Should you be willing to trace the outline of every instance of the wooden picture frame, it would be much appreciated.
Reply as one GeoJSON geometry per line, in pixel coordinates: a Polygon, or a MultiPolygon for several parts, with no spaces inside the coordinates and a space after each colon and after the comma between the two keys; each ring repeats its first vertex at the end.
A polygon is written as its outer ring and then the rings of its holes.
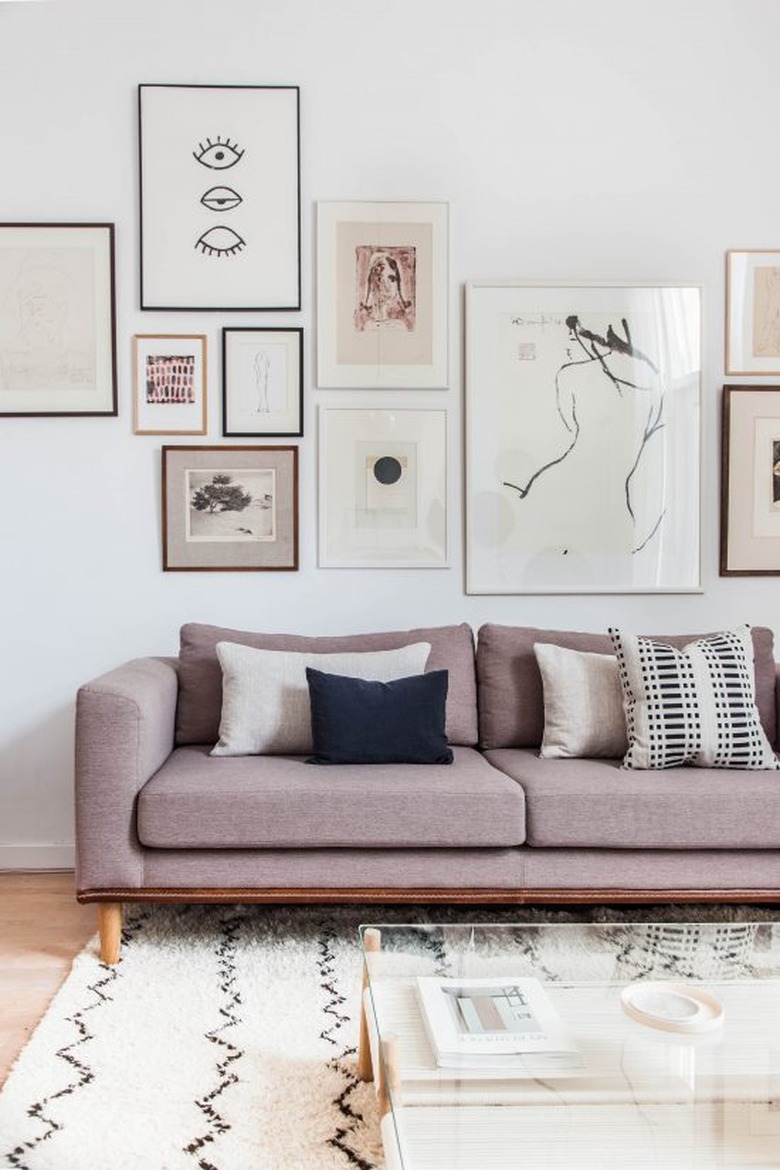
{"type": "Polygon", "coordinates": [[[162,446],[162,493],[163,571],[274,571],[298,569],[298,448],[294,446],[162,446]]]}
{"type": "Polygon", "coordinates": [[[303,432],[303,328],[241,327],[225,327],[222,331],[222,373],[223,435],[227,437],[264,436],[268,437],[301,436],[303,432]]]}
{"type": "Polygon", "coordinates": [[[138,334],[133,337],[133,429],[135,434],[178,435],[194,435],[207,433],[207,335],[138,334]]]}
{"type": "Polygon", "coordinates": [[[724,385],[722,399],[720,568],[720,576],[780,576],[780,386],[742,385],[724,385]]]}
{"type": "Polygon", "coordinates": [[[780,375],[780,250],[769,251],[753,250],[729,250],[726,255],[726,375],[780,375]]]}
{"type": "Polygon", "coordinates": [[[0,416],[116,416],[118,411],[116,359],[115,267],[114,223],[1,223],[0,228],[0,416]]]}

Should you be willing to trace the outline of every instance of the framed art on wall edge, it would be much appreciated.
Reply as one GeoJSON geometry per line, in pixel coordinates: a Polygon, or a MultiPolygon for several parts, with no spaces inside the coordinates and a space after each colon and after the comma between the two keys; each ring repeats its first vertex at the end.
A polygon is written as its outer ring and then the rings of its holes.
{"type": "Polygon", "coordinates": [[[134,433],[168,435],[205,434],[207,429],[207,339],[205,335],[135,335],[133,340],[134,406],[134,433]]]}
{"type": "Polygon", "coordinates": [[[722,410],[721,521],[720,576],[765,576],[780,575],[780,386],[725,385],[723,389],[722,410]]]}
{"type": "Polygon", "coordinates": [[[319,408],[319,563],[321,567],[438,568],[447,566],[447,541],[446,410],[319,408]]]}
{"type": "Polygon", "coordinates": [[[278,329],[267,327],[227,327],[222,330],[223,429],[224,436],[302,436],[303,430],[303,328],[278,329]]]}
{"type": "Polygon", "coordinates": [[[163,446],[162,455],[163,570],[170,571],[225,571],[298,570],[298,448],[293,446],[163,446]]]}
{"type": "Polygon", "coordinates": [[[447,388],[448,372],[448,203],[320,202],[317,207],[318,385],[322,387],[361,388],[447,388]]]}
{"type": "Polygon", "coordinates": [[[730,250],[727,254],[726,287],[726,375],[780,375],[780,251],[730,250]]]}
{"type": "Polygon", "coordinates": [[[114,225],[110,223],[8,223],[0,224],[0,416],[116,416],[117,409],[115,306],[114,225]]]}
{"type": "Polygon", "coordinates": [[[683,592],[700,590],[700,288],[692,286],[524,285],[499,282],[470,282],[466,290],[466,551],[468,594],[683,592]]]}

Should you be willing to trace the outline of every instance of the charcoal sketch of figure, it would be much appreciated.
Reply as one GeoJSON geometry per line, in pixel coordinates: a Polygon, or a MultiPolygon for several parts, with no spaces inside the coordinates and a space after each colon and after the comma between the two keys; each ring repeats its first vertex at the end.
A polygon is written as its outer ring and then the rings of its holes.
{"type": "Polygon", "coordinates": [[[563,359],[554,374],[554,389],[557,432],[553,429],[549,447],[535,464],[526,460],[522,476],[505,474],[501,480],[523,503],[522,517],[526,520],[526,506],[537,505],[533,531],[547,540],[547,546],[565,556],[573,550],[635,555],[649,544],[662,527],[666,507],[663,492],[663,444],[659,438],[665,425],[663,383],[656,360],[634,344],[628,320],[591,329],[575,314],[569,314],[560,325],[566,332],[563,359]]]}
{"type": "Polygon", "coordinates": [[[357,303],[354,316],[356,330],[360,332],[377,328],[386,329],[390,328],[414,330],[415,320],[415,248],[391,247],[376,249],[361,245],[356,249],[357,303]]]}
{"type": "Polygon", "coordinates": [[[255,354],[253,362],[257,394],[257,413],[270,413],[269,390],[270,358],[265,350],[260,350],[255,354]]]}
{"type": "MultiPolygon", "coordinates": [[[[31,262],[23,265],[7,292],[2,306],[12,323],[7,344],[0,355],[0,370],[5,387],[21,390],[89,385],[95,379],[95,363],[74,321],[73,307],[84,294],[79,293],[81,273],[74,268],[73,278],[65,262],[61,267],[53,256],[51,263],[31,262]]],[[[79,266],[77,257],[72,264],[79,266]]]]}

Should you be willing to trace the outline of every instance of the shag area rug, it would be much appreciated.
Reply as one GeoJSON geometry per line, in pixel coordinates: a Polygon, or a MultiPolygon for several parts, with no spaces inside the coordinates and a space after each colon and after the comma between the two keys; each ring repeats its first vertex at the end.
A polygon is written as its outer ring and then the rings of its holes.
{"type": "MultiPolygon", "coordinates": [[[[778,922],[780,912],[762,908],[685,906],[564,910],[383,907],[138,907],[127,917],[121,962],[113,968],[99,963],[96,939],[75,959],[72,971],[18,1059],[0,1095],[0,1166],[34,1170],[378,1170],[383,1166],[374,1088],[355,1078],[361,964],[357,929],[360,922],[671,922],[778,922]]],[[[777,929],[768,932],[775,952],[777,929]]]]}

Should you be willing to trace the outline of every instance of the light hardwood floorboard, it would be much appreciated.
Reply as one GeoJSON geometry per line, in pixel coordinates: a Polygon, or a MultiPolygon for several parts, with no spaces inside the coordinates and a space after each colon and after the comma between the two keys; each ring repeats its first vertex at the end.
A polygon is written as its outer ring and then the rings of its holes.
{"type": "Polygon", "coordinates": [[[76,903],[73,872],[56,872],[24,873],[16,871],[0,871],[0,1085],[4,1082],[13,1063],[70,970],[73,960],[96,931],[96,907],[76,903]]]}

